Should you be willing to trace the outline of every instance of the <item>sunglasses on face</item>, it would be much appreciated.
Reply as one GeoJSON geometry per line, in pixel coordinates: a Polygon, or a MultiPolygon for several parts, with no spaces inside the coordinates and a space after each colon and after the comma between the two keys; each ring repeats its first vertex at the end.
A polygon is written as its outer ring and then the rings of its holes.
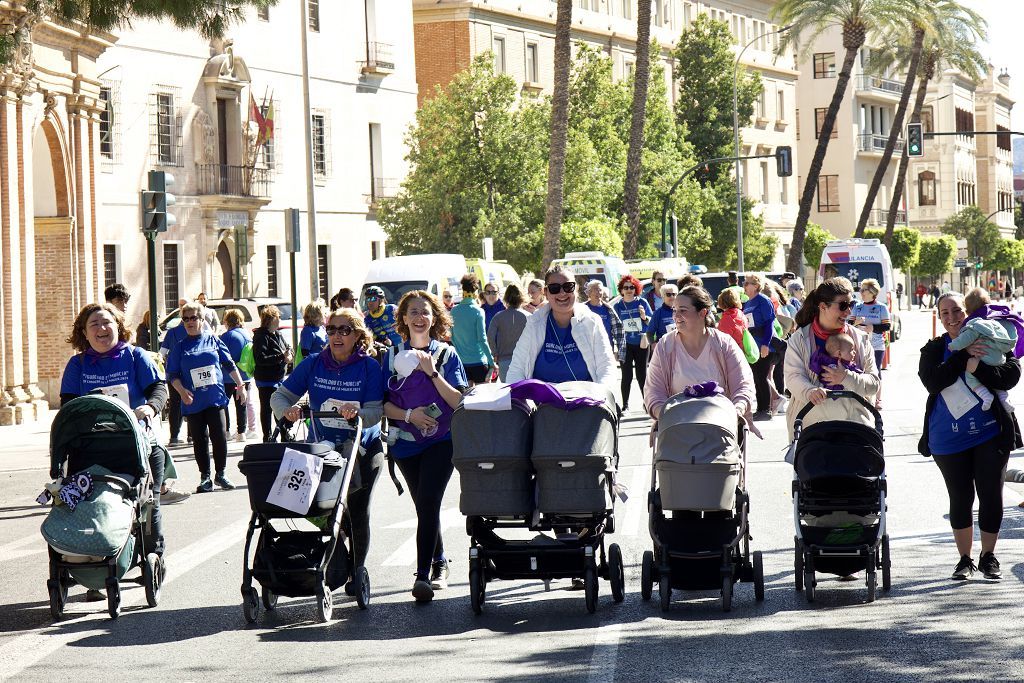
{"type": "Polygon", "coordinates": [[[853,304],[848,301],[834,301],[829,303],[829,305],[836,305],[841,312],[845,312],[851,309],[853,304]]]}
{"type": "Polygon", "coordinates": [[[666,298],[671,298],[677,296],[677,293],[673,293],[665,293],[662,295],[666,298]]]}
{"type": "Polygon", "coordinates": [[[636,288],[632,285],[624,285],[620,287],[620,290],[625,291],[635,291],[636,288]]]}
{"type": "Polygon", "coordinates": [[[551,283],[546,285],[548,292],[556,295],[562,292],[571,293],[575,291],[578,283],[572,282],[567,282],[565,283],[551,283]]]}
{"type": "Polygon", "coordinates": [[[452,295],[448,294],[446,294],[442,297],[446,300],[450,300],[453,298],[452,295]]]}
{"type": "Polygon", "coordinates": [[[201,318],[197,315],[192,315],[188,316],[184,316],[181,318],[183,322],[192,322],[197,321],[201,318]]]}
{"type": "Polygon", "coordinates": [[[326,336],[333,336],[336,334],[346,337],[351,335],[354,331],[352,327],[348,325],[334,326],[330,325],[325,327],[326,336]]]}
{"type": "Polygon", "coordinates": [[[365,299],[369,302],[374,302],[379,301],[379,297],[375,296],[370,296],[365,299]]]}
{"type": "Polygon", "coordinates": [[[495,290],[486,290],[484,291],[485,295],[496,295],[498,292],[495,290]]]}

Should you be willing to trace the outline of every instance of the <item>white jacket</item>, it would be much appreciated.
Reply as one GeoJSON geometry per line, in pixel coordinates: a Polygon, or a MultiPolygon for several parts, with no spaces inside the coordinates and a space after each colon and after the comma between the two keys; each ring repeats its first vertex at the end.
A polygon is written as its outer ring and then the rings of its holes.
{"type": "MultiPolygon", "coordinates": [[[[615,383],[615,361],[611,345],[602,320],[585,305],[577,302],[571,322],[572,334],[584,360],[593,381],[614,389],[615,383]]],[[[515,348],[509,369],[506,374],[506,381],[509,383],[532,378],[535,362],[543,346],[550,314],[550,305],[546,302],[530,315],[525,328],[515,348]]]]}

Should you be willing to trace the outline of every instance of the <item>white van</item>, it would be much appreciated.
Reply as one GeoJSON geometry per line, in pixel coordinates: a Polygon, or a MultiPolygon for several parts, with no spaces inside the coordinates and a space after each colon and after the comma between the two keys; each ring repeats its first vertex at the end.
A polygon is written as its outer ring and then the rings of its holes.
{"type": "MultiPolygon", "coordinates": [[[[552,260],[551,266],[560,265],[572,268],[575,273],[578,285],[581,289],[590,280],[598,280],[606,287],[609,293],[609,300],[619,295],[618,288],[618,283],[622,276],[629,273],[630,269],[622,258],[607,255],[599,251],[589,251],[587,252],[571,252],[566,254],[564,258],[552,260]]],[[[581,291],[580,298],[585,298],[581,291]]]]}
{"type": "Polygon", "coordinates": [[[870,278],[876,279],[880,285],[879,301],[886,303],[891,315],[891,338],[894,342],[901,335],[901,325],[898,311],[895,307],[895,290],[896,282],[889,253],[885,245],[879,239],[868,239],[848,238],[850,239],[829,241],[823,251],[819,269],[819,276],[824,279],[829,277],[840,276],[848,278],[857,290],[861,281],[870,278]]]}
{"type": "Polygon", "coordinates": [[[457,301],[461,296],[460,280],[467,272],[467,265],[464,256],[456,254],[424,254],[388,257],[371,262],[360,295],[360,305],[365,309],[364,293],[369,286],[377,286],[384,290],[387,302],[396,304],[406,292],[417,290],[425,290],[440,298],[445,290],[451,292],[457,301]]]}

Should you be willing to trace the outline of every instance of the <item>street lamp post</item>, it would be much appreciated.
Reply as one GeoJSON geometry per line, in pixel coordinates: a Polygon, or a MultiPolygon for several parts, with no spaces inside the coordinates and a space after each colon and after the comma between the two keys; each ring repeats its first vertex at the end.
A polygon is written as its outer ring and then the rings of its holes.
{"type": "MultiPolygon", "coordinates": [[[[734,66],[733,111],[734,157],[740,157],[740,144],[738,118],[738,72],[741,59],[746,50],[757,41],[768,36],[782,33],[792,28],[793,23],[775,30],[764,33],[750,40],[742,49],[736,59],[734,66]]],[[[740,172],[738,162],[735,169],[736,187],[737,242],[738,272],[744,272],[742,198],[742,189],[740,172]]]]}

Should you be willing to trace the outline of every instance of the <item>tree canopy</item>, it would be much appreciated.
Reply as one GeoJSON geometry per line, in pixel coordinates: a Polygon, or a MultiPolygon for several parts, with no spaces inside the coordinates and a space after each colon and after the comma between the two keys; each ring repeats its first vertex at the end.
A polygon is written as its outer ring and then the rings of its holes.
{"type": "Polygon", "coordinates": [[[837,239],[836,237],[816,223],[808,223],[807,231],[805,239],[805,260],[807,265],[816,271],[820,265],[821,257],[827,242],[837,239]]]}
{"type": "Polygon", "coordinates": [[[955,239],[948,235],[933,237],[922,237],[920,241],[920,248],[918,261],[912,272],[918,275],[929,276],[938,276],[951,271],[957,248],[955,239]]]}
{"type": "Polygon", "coordinates": [[[968,257],[985,262],[994,255],[1000,244],[1002,238],[999,227],[987,220],[979,207],[975,206],[968,206],[948,218],[941,227],[941,232],[945,235],[950,235],[967,241],[968,257]]]}
{"type": "MultiPolygon", "coordinates": [[[[921,235],[918,229],[907,227],[901,227],[894,230],[892,239],[888,249],[894,269],[904,272],[911,272],[918,261],[920,251],[921,235]]],[[[885,229],[871,228],[864,231],[864,238],[884,240],[885,229]]]]}

